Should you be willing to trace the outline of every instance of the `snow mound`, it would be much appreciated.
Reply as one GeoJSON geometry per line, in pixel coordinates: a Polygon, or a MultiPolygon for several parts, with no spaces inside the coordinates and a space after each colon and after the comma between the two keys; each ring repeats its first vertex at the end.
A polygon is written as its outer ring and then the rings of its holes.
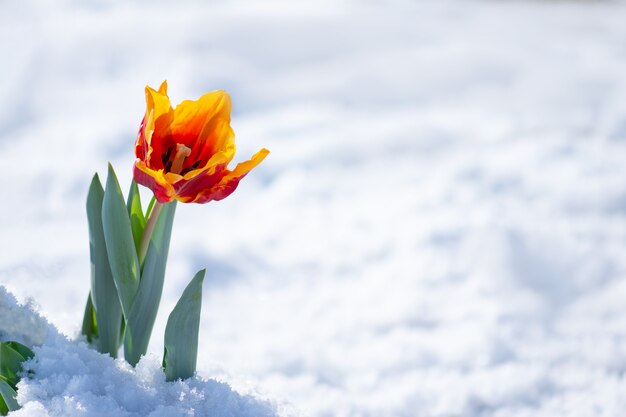
{"type": "Polygon", "coordinates": [[[277,405],[269,401],[250,395],[239,394],[226,383],[194,377],[188,380],[170,383],[166,382],[157,357],[152,354],[142,358],[136,369],[124,362],[96,352],[83,342],[69,340],[58,332],[56,328],[35,312],[31,305],[19,305],[14,296],[0,285],[0,340],[16,340],[33,347],[36,357],[24,364],[25,368],[33,373],[31,377],[22,379],[18,386],[18,402],[22,405],[21,409],[10,414],[11,417],[106,417],[162,417],[195,416],[228,417],[267,417],[279,415],[277,405]]]}

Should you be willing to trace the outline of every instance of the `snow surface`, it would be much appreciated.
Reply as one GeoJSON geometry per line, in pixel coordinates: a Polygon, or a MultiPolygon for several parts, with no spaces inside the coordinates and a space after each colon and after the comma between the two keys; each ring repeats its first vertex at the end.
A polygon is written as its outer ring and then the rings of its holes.
{"type": "Polygon", "coordinates": [[[13,417],[39,417],[62,416],[104,417],[115,416],[138,417],[168,417],[201,416],[224,417],[274,417],[278,415],[275,405],[248,395],[241,395],[235,392],[225,383],[195,377],[187,380],[167,383],[159,361],[154,355],[146,355],[134,369],[123,360],[115,360],[90,348],[83,342],[70,341],[28,306],[19,305],[13,296],[0,286],[0,340],[16,340],[34,347],[35,358],[23,364],[23,373],[32,373],[32,377],[24,377],[18,384],[18,401],[23,408],[9,414],[13,417]],[[24,334],[24,329],[29,329],[28,334],[24,334]]]}
{"type": "MultiPolygon", "coordinates": [[[[160,358],[166,317],[195,271],[207,265],[200,339],[199,376],[226,382],[239,393],[251,386],[265,397],[287,401],[310,416],[517,416],[622,416],[626,407],[626,168],[626,3],[619,1],[385,1],[253,2],[73,1],[44,2],[11,0],[0,3],[0,165],[3,196],[0,206],[0,281],[22,301],[31,299],[46,318],[71,338],[77,334],[90,279],[84,201],[92,172],[104,173],[109,159],[127,188],[131,175],[133,140],[144,110],[143,86],[168,80],[174,103],[222,87],[233,97],[233,122],[242,161],[264,145],[273,152],[227,200],[202,206],[179,206],[163,299],[150,351],[160,358]]],[[[146,379],[155,378],[153,359],[148,358],[146,379]]]]}

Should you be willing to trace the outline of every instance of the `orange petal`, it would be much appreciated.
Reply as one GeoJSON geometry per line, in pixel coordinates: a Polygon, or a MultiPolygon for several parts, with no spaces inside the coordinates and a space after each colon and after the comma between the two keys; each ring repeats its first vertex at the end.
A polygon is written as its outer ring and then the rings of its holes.
{"type": "Polygon", "coordinates": [[[168,86],[167,84],[167,80],[164,80],[160,86],[158,92],[164,95],[167,95],[167,90],[168,86]]]}
{"type": "Polygon", "coordinates": [[[216,116],[206,124],[197,141],[188,160],[190,164],[194,161],[207,161],[207,166],[212,156],[227,150],[229,154],[228,163],[234,158],[235,152],[235,135],[230,125],[230,120],[225,118],[216,116]]]}
{"type": "Polygon", "coordinates": [[[168,182],[162,170],[155,171],[147,167],[143,161],[137,159],[133,168],[133,177],[136,182],[147,187],[153,191],[156,198],[159,203],[167,203],[173,201],[175,193],[174,188],[171,183],[168,182]]]}
{"type": "Polygon", "coordinates": [[[143,137],[145,153],[145,161],[147,165],[153,168],[162,168],[162,164],[160,157],[163,151],[161,144],[159,140],[152,141],[153,136],[161,137],[164,136],[168,129],[174,114],[167,92],[167,82],[164,81],[157,92],[147,85],[145,90],[146,98],[146,113],[144,118],[143,133],[143,137]],[[151,157],[153,153],[157,156],[153,161],[151,157]]]}
{"type": "Polygon", "coordinates": [[[212,155],[234,141],[234,135],[230,126],[231,101],[228,93],[222,90],[206,93],[196,101],[186,100],[177,105],[174,111],[174,118],[170,127],[172,136],[177,137],[177,141],[184,144],[192,149],[191,160],[197,160],[199,154],[207,152],[212,155]]]}
{"type": "Polygon", "coordinates": [[[192,170],[184,174],[184,179],[188,180],[202,172],[211,171],[215,166],[220,165],[228,165],[235,155],[236,151],[236,148],[233,142],[230,146],[220,150],[212,155],[208,155],[208,160],[205,164],[194,170],[192,170]]]}
{"type": "Polygon", "coordinates": [[[243,179],[248,173],[251,170],[264,160],[270,151],[264,148],[259,151],[249,160],[238,164],[233,171],[230,172],[223,176],[219,183],[214,187],[199,193],[193,202],[200,203],[206,203],[210,201],[218,201],[227,197],[235,191],[241,179],[243,179]]]}
{"type": "Polygon", "coordinates": [[[176,194],[176,198],[180,201],[193,201],[202,191],[211,189],[216,186],[229,171],[226,170],[226,167],[232,158],[234,153],[234,146],[213,156],[207,164],[205,168],[201,170],[195,170],[188,173],[179,181],[173,183],[176,194]]]}
{"type": "Polygon", "coordinates": [[[226,164],[224,164],[216,167],[212,170],[201,173],[188,181],[182,180],[174,184],[176,191],[176,199],[183,202],[188,202],[196,200],[201,193],[206,190],[210,190],[220,183],[225,174],[226,168],[226,164]]]}

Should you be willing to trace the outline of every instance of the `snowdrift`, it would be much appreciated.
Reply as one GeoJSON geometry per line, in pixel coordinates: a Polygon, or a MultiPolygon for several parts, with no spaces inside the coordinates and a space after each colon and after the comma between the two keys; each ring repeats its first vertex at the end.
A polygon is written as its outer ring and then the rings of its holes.
{"type": "Polygon", "coordinates": [[[31,305],[20,305],[12,294],[0,285],[0,340],[15,340],[32,347],[37,357],[23,365],[32,376],[23,378],[18,385],[18,402],[22,405],[21,409],[10,414],[11,417],[70,417],[74,416],[91,417],[162,417],[195,416],[230,417],[272,417],[282,415],[277,404],[255,395],[237,393],[226,383],[197,376],[189,380],[167,383],[160,367],[160,361],[154,354],[143,357],[135,370],[125,362],[99,353],[92,349],[83,341],[69,340],[35,311],[31,305]]]}

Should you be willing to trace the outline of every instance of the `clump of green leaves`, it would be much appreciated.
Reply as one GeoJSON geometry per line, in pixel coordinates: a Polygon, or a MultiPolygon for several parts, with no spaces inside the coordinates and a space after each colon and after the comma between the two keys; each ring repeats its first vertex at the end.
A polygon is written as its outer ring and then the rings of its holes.
{"type": "MultiPolygon", "coordinates": [[[[125,202],[114,169],[109,165],[106,187],[103,187],[97,174],[93,177],[89,190],[87,201],[91,266],[91,288],[84,314],[82,332],[99,351],[117,357],[120,346],[124,345],[124,357],[133,367],[146,352],[161,299],[176,203],[154,204],[154,198],[144,213],[137,185],[133,180],[125,202]]],[[[199,324],[188,328],[185,323],[199,323],[203,270],[196,275],[190,284],[193,288],[193,302],[184,309],[177,306],[189,298],[187,289],[169,318],[165,339],[166,357],[164,361],[168,380],[191,377],[195,372],[199,324]],[[168,352],[178,352],[175,359],[168,359],[168,352]]]]}
{"type": "Polygon", "coordinates": [[[26,346],[20,343],[13,341],[7,341],[5,342],[0,342],[0,415],[6,415],[10,412],[20,408],[16,400],[17,394],[17,384],[20,380],[19,374],[22,370],[22,363],[25,361],[34,357],[34,353],[26,346]]]}

